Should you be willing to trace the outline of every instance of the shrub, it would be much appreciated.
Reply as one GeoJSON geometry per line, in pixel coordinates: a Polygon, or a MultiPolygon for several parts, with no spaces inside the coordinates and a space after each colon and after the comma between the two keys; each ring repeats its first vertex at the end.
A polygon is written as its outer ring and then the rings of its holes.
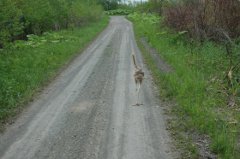
{"type": "Polygon", "coordinates": [[[32,34],[40,35],[47,31],[65,29],[69,27],[78,27],[84,24],[98,20],[102,15],[103,10],[101,5],[97,5],[97,0],[87,0],[89,1],[81,0],[33,0],[1,0],[0,3],[0,48],[3,48],[7,44],[16,40],[23,39],[27,39],[27,35],[32,34]]]}
{"type": "Polygon", "coordinates": [[[5,1],[0,1],[0,40],[0,48],[3,47],[4,43],[6,43],[10,41],[13,41],[14,38],[23,32],[23,23],[20,22],[21,12],[17,7],[16,7],[14,2],[10,0],[3,0],[5,1]]]}
{"type": "Polygon", "coordinates": [[[207,37],[211,39],[217,40],[219,41],[226,40],[228,35],[233,38],[240,36],[240,1],[236,0],[214,0],[210,1],[204,0],[185,0],[180,3],[176,3],[164,9],[165,23],[169,26],[178,30],[178,31],[185,30],[189,32],[192,37],[196,37],[202,39],[207,37]]]}
{"type": "Polygon", "coordinates": [[[111,15],[128,15],[132,13],[132,11],[127,9],[115,9],[117,10],[112,10],[106,11],[106,14],[111,15]]]}

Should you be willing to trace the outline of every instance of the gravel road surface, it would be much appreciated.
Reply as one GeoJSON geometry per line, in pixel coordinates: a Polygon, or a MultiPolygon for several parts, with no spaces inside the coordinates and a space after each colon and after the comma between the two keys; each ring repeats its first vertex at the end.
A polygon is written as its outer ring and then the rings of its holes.
{"type": "Polygon", "coordinates": [[[46,88],[42,92],[28,107],[12,125],[10,125],[4,133],[0,135],[0,158],[3,159],[167,159],[176,158],[175,153],[171,148],[171,140],[166,129],[162,108],[154,93],[150,75],[143,63],[139,49],[137,48],[133,33],[132,24],[123,17],[112,17],[109,25],[87,49],[79,56],[46,88]],[[146,78],[143,84],[140,96],[143,105],[139,106],[132,106],[136,101],[135,83],[133,77],[134,66],[131,57],[132,49],[136,54],[136,58],[139,65],[143,66],[146,78]]]}

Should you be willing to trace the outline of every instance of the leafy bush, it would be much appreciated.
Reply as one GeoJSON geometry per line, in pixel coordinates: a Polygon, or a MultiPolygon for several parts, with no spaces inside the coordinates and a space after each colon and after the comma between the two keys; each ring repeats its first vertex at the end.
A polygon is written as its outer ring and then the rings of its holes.
{"type": "Polygon", "coordinates": [[[112,10],[114,10],[118,8],[118,2],[121,0],[97,0],[99,4],[101,4],[103,7],[105,11],[112,10]]]}
{"type": "Polygon", "coordinates": [[[147,0],[149,1],[144,1],[140,3],[137,3],[135,8],[136,8],[137,11],[151,13],[155,13],[159,15],[163,14],[162,13],[163,7],[169,4],[171,2],[168,0],[147,0]]]}
{"type": "MultiPolygon", "coordinates": [[[[148,14],[144,13],[140,14],[136,12],[135,12],[132,14],[128,15],[128,19],[129,18],[133,20],[140,21],[143,23],[145,22],[151,24],[158,24],[161,18],[153,14],[148,14]]],[[[144,30],[146,30],[145,28],[144,30]]]]}
{"type": "Polygon", "coordinates": [[[22,33],[23,31],[23,23],[20,22],[19,19],[22,15],[21,10],[18,9],[15,4],[12,0],[3,0],[5,1],[0,1],[0,40],[0,48],[6,43],[13,40],[14,37],[22,33]]]}
{"type": "Polygon", "coordinates": [[[117,10],[112,10],[106,11],[106,14],[109,15],[128,15],[132,13],[133,11],[132,10],[122,9],[115,9],[117,10]]]}
{"type": "Polygon", "coordinates": [[[89,1],[81,0],[33,0],[1,0],[0,3],[0,48],[3,48],[4,45],[15,40],[23,39],[27,39],[26,35],[30,34],[34,34],[39,35],[46,31],[77,27],[85,25],[90,22],[96,21],[102,17],[103,10],[101,6],[97,4],[97,0],[87,0],[89,1]]]}
{"type": "Polygon", "coordinates": [[[56,32],[44,32],[42,36],[34,35],[36,34],[31,34],[27,35],[27,41],[19,40],[17,40],[13,43],[8,45],[8,49],[18,49],[30,47],[34,48],[45,44],[46,43],[57,43],[70,41],[74,41],[78,38],[74,36],[69,36],[67,35],[63,36],[56,32]]]}

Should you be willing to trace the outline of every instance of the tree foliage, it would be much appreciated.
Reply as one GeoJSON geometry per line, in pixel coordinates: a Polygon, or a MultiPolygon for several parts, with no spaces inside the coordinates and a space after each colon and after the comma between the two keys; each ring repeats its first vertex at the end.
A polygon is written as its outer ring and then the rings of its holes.
{"type": "Polygon", "coordinates": [[[78,27],[84,25],[89,22],[98,20],[102,14],[102,7],[98,2],[98,0],[37,0],[1,0],[0,3],[0,48],[4,46],[7,43],[19,39],[24,39],[29,34],[41,34],[46,31],[53,30],[57,30],[72,27],[78,27]]]}
{"type": "Polygon", "coordinates": [[[147,2],[139,3],[137,4],[136,8],[142,12],[148,12],[153,13],[153,12],[158,14],[161,15],[163,10],[163,7],[167,5],[167,4],[171,2],[170,0],[148,0],[147,2]]]}
{"type": "Polygon", "coordinates": [[[120,0],[98,0],[98,3],[102,5],[104,8],[104,10],[112,10],[117,9],[118,5],[118,2],[122,1],[120,0]]]}
{"type": "Polygon", "coordinates": [[[21,10],[17,8],[16,4],[11,0],[6,0],[4,1],[0,1],[0,40],[0,48],[6,41],[12,41],[12,38],[22,33],[24,26],[23,28],[23,23],[21,23],[20,19],[22,15],[22,14],[21,10]]]}

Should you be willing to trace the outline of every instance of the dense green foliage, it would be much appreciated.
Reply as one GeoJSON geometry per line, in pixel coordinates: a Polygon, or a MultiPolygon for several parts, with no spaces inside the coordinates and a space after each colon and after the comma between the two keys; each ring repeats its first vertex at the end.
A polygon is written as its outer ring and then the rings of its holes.
{"type": "Polygon", "coordinates": [[[131,13],[133,13],[133,11],[128,9],[115,9],[117,10],[112,10],[106,11],[106,14],[109,15],[127,15],[131,13]]]}
{"type": "Polygon", "coordinates": [[[166,6],[171,3],[171,0],[148,0],[147,2],[139,3],[137,4],[135,8],[137,11],[149,13],[155,13],[161,15],[163,11],[163,7],[166,6]]]}
{"type": "MultiPolygon", "coordinates": [[[[158,50],[163,58],[172,65],[174,71],[168,74],[164,73],[157,69],[156,65],[149,53],[145,52],[144,55],[146,61],[153,74],[155,80],[161,91],[167,96],[175,99],[178,104],[173,111],[178,115],[177,124],[177,131],[184,138],[187,137],[181,134],[181,130],[188,133],[191,139],[191,133],[206,134],[208,135],[211,141],[210,150],[217,154],[218,158],[231,159],[237,159],[240,154],[240,148],[238,143],[239,131],[239,124],[240,118],[239,111],[240,89],[239,82],[229,89],[229,75],[233,77],[239,76],[236,71],[228,72],[232,62],[234,63],[239,63],[238,55],[239,45],[232,49],[235,58],[231,58],[227,55],[225,47],[210,41],[206,41],[201,43],[197,42],[189,42],[189,40],[186,36],[186,32],[175,32],[167,28],[162,24],[163,18],[149,14],[139,14],[135,13],[127,16],[133,21],[137,39],[144,37],[148,39],[149,44],[158,50]],[[235,94],[235,106],[229,107],[229,94],[235,94]],[[228,91],[233,91],[232,93],[228,91]]],[[[183,158],[198,158],[195,148],[188,144],[194,156],[183,156],[183,158]]]]}
{"type": "Polygon", "coordinates": [[[105,11],[110,10],[114,10],[118,8],[118,2],[122,1],[120,0],[98,0],[98,3],[102,5],[104,8],[104,10],[107,10],[105,11]]]}
{"type": "Polygon", "coordinates": [[[9,42],[19,39],[26,39],[27,34],[35,34],[39,35],[46,31],[53,30],[57,30],[82,26],[89,22],[93,22],[102,17],[102,7],[97,4],[97,0],[53,0],[5,0],[1,0],[0,3],[0,48],[4,46],[9,42]]]}
{"type": "Polygon", "coordinates": [[[106,26],[108,21],[107,17],[104,17],[101,21],[90,23],[84,27],[65,30],[63,30],[56,32],[45,32],[42,36],[32,35],[34,34],[28,35],[28,41],[14,41],[9,48],[0,50],[0,129],[2,123],[9,117],[14,115],[19,110],[23,104],[31,99],[34,93],[40,88],[50,79],[55,76],[60,67],[65,64],[69,62],[70,59],[80,51],[106,26]]]}

